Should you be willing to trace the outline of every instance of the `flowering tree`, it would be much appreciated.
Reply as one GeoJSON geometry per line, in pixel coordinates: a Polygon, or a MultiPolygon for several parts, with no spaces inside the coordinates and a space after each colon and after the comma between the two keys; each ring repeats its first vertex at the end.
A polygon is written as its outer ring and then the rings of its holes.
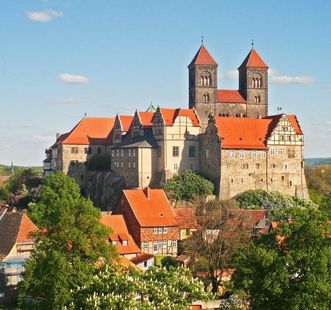
{"type": "Polygon", "coordinates": [[[74,301],[70,303],[67,308],[72,310],[77,309],[143,309],[156,309],[160,310],[173,309],[182,309],[192,304],[193,300],[212,300],[214,296],[210,293],[210,289],[205,290],[204,285],[200,281],[193,279],[188,269],[171,267],[168,269],[154,266],[144,273],[132,269],[126,270],[116,267],[116,265],[110,265],[99,271],[88,285],[78,288],[74,293],[74,301]]]}

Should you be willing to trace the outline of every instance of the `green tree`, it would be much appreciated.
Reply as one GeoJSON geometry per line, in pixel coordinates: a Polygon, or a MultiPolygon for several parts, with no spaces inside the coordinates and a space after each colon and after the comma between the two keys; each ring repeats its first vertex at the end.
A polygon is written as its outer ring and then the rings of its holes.
{"type": "Polygon", "coordinates": [[[9,200],[10,194],[10,193],[7,189],[7,188],[3,186],[1,187],[0,185],[0,204],[5,203],[9,200]]]}
{"type": "Polygon", "coordinates": [[[245,290],[250,296],[252,309],[331,309],[331,246],[330,231],[325,217],[317,210],[313,208],[300,208],[294,207],[280,212],[278,216],[282,219],[280,227],[268,234],[263,235],[258,238],[247,248],[238,253],[235,262],[236,271],[234,275],[235,288],[245,290]]]}
{"type": "Polygon", "coordinates": [[[114,248],[106,242],[110,231],[100,223],[100,212],[92,205],[91,201],[81,196],[79,187],[74,180],[59,172],[52,174],[44,180],[37,203],[31,206],[30,215],[34,222],[40,227],[40,231],[36,234],[36,246],[35,251],[25,266],[26,271],[19,289],[19,304],[24,309],[60,309],[71,300],[71,290],[89,282],[94,273],[96,267],[103,262],[109,262],[114,255],[114,248]]]}
{"type": "Polygon", "coordinates": [[[113,266],[107,266],[95,276],[90,284],[79,288],[75,292],[74,301],[69,305],[68,309],[109,309],[120,310],[125,309],[129,310],[138,309],[181,310],[190,305],[195,300],[212,300],[213,296],[208,289],[206,290],[201,282],[192,278],[190,271],[188,269],[171,267],[168,269],[154,266],[144,273],[131,269],[124,271],[113,266]]]}
{"type": "Polygon", "coordinates": [[[168,195],[177,201],[182,200],[190,200],[196,196],[209,195],[213,193],[214,187],[212,182],[193,172],[189,170],[174,176],[168,180],[164,188],[164,189],[168,195]]]}
{"type": "Polygon", "coordinates": [[[88,168],[89,170],[98,171],[107,171],[111,169],[111,156],[108,154],[94,154],[88,161],[88,168]]]}
{"type": "Polygon", "coordinates": [[[40,185],[42,180],[40,174],[36,171],[30,168],[28,168],[19,171],[12,175],[8,180],[5,185],[8,190],[12,193],[15,194],[19,194],[23,191],[25,191],[25,190],[29,192],[40,185]]]}

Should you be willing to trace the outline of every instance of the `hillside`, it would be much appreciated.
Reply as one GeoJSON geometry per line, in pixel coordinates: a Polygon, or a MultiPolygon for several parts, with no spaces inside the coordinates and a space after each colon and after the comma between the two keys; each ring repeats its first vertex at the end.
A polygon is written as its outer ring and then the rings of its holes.
{"type": "MultiPolygon", "coordinates": [[[[9,166],[0,164],[0,176],[7,176],[11,175],[11,167],[9,166]]],[[[36,167],[32,166],[30,167],[18,166],[14,166],[14,171],[19,171],[25,169],[30,168],[39,173],[42,173],[43,170],[42,167],[36,167]]]]}
{"type": "Polygon", "coordinates": [[[327,158],[306,158],[305,161],[306,166],[318,166],[327,165],[331,165],[331,157],[327,158]]]}

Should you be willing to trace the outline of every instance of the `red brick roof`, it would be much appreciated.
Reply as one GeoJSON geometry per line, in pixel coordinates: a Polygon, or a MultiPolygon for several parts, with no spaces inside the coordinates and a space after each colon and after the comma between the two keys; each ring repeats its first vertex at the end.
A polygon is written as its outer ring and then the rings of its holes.
{"type": "Polygon", "coordinates": [[[20,243],[23,242],[30,242],[34,240],[34,238],[29,234],[38,230],[37,226],[31,221],[25,213],[22,214],[21,222],[17,236],[16,242],[20,243]]]}
{"type": "Polygon", "coordinates": [[[127,115],[118,115],[119,120],[121,124],[122,128],[123,131],[127,132],[129,129],[133,119],[133,116],[127,115]]]}
{"type": "Polygon", "coordinates": [[[140,253],[140,249],[134,241],[132,237],[129,233],[124,219],[123,215],[118,215],[102,214],[101,219],[102,224],[107,226],[113,230],[112,234],[108,237],[112,241],[117,241],[117,248],[120,255],[140,253]],[[129,241],[127,246],[123,245],[119,242],[125,240],[129,241]]]}
{"type": "Polygon", "coordinates": [[[75,145],[104,144],[110,142],[110,137],[114,124],[114,118],[89,118],[85,117],[67,134],[63,135],[63,138],[57,141],[63,144],[75,145]]]}
{"type": "Polygon", "coordinates": [[[179,228],[182,229],[186,229],[186,228],[190,229],[194,229],[199,228],[199,226],[197,222],[197,218],[195,213],[195,209],[193,208],[175,208],[173,210],[175,214],[176,220],[177,218],[179,228]]]}
{"type": "Polygon", "coordinates": [[[239,90],[217,90],[217,98],[218,102],[231,103],[246,103],[246,101],[242,95],[239,90]]]}
{"type": "Polygon", "coordinates": [[[267,66],[266,64],[259,55],[253,47],[239,68],[244,67],[253,67],[264,68],[268,68],[268,64],[267,66]]]}
{"type": "Polygon", "coordinates": [[[123,194],[127,200],[135,216],[141,227],[171,226],[177,226],[178,224],[173,211],[165,194],[162,189],[152,189],[148,188],[143,190],[141,189],[129,189],[123,190],[123,194]]]}
{"type": "Polygon", "coordinates": [[[189,118],[194,126],[196,127],[200,126],[199,120],[195,110],[191,109],[183,109],[179,108],[175,109],[169,109],[161,108],[160,111],[162,115],[164,121],[166,126],[172,126],[178,116],[185,116],[189,118]]]}
{"type": "Polygon", "coordinates": [[[146,127],[151,127],[153,125],[152,120],[153,120],[154,112],[138,112],[139,117],[143,126],[146,127]]]}
{"type": "Polygon", "coordinates": [[[272,118],[268,119],[239,118],[228,117],[215,117],[215,124],[218,130],[218,134],[222,139],[222,148],[227,149],[267,149],[266,140],[270,129],[269,127],[272,122],[272,118]]]}
{"type": "Polygon", "coordinates": [[[194,65],[209,64],[213,65],[217,65],[216,61],[213,58],[203,44],[202,44],[191,62],[189,65],[189,66],[194,65]]]}

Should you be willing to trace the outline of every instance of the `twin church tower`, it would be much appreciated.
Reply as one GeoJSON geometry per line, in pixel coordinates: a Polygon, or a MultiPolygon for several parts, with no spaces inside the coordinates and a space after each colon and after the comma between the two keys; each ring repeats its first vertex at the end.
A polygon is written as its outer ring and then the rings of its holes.
{"type": "Polygon", "coordinates": [[[232,90],[218,89],[217,80],[217,71],[218,65],[203,44],[202,44],[188,67],[189,71],[189,108],[195,108],[200,118],[203,129],[207,125],[209,116],[237,117],[260,118],[268,116],[268,67],[253,47],[243,62],[238,68],[239,74],[239,90],[232,90]]]}

